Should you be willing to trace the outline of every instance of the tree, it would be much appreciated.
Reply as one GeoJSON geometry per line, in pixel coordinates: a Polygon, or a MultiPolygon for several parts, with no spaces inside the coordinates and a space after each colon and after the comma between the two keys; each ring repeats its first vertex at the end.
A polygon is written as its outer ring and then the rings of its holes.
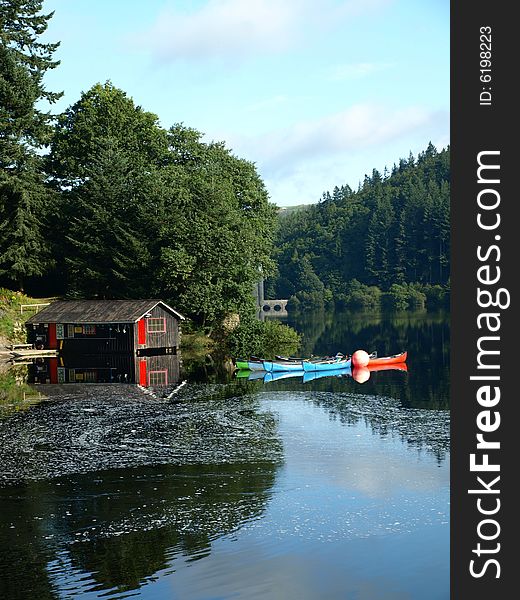
{"type": "Polygon", "coordinates": [[[157,115],[145,111],[134,103],[126,93],[108,81],[104,84],[96,84],[86,92],[82,93],[81,98],[60,116],[53,136],[49,158],[49,170],[56,182],[63,187],[77,187],[84,183],[93,160],[97,155],[100,140],[108,139],[117,140],[118,147],[129,155],[136,166],[146,167],[151,164],[157,165],[165,164],[168,156],[168,143],[166,131],[160,127],[157,115]]]}
{"type": "Polygon", "coordinates": [[[47,28],[48,22],[53,13],[45,15],[39,14],[42,7],[42,0],[0,0],[0,135],[2,142],[0,149],[0,167],[10,172],[24,166],[28,157],[34,156],[34,148],[40,148],[48,142],[51,134],[50,124],[53,118],[49,112],[45,112],[36,105],[42,100],[52,103],[61,97],[61,93],[54,93],[46,90],[43,84],[43,77],[48,70],[56,67],[60,62],[52,60],[52,56],[59,44],[42,43],[37,41],[47,28]]]}
{"type": "Polygon", "coordinates": [[[271,258],[276,217],[274,206],[269,203],[266,190],[252,163],[234,156],[220,143],[204,144],[193,130],[178,125],[170,130],[170,150],[173,157],[167,189],[171,190],[161,226],[161,267],[159,271],[160,287],[164,296],[173,298],[181,309],[197,318],[202,323],[214,323],[230,312],[242,312],[252,307],[252,289],[256,282],[270,273],[274,266],[271,258]]]}
{"type": "Polygon", "coordinates": [[[7,180],[0,181],[0,197],[3,201],[0,205],[0,276],[13,283],[22,291],[27,279],[44,275],[54,263],[52,256],[49,242],[42,227],[45,218],[41,213],[42,207],[52,203],[52,192],[42,185],[37,173],[28,173],[21,177],[12,176],[7,180]],[[30,179],[31,174],[34,179],[30,179]]]}
{"type": "Polygon", "coordinates": [[[160,296],[200,322],[212,326],[230,312],[247,312],[252,306],[253,283],[271,272],[274,266],[271,258],[276,220],[275,207],[269,203],[267,192],[253,164],[235,156],[221,143],[203,143],[201,132],[178,123],[167,131],[160,127],[156,116],[137,107],[127,95],[109,83],[92,87],[59,120],[51,147],[49,162],[55,184],[61,190],[63,243],[58,250],[65,257],[70,293],[86,296],[98,295],[108,297],[160,296]]]}
{"type": "Polygon", "coordinates": [[[70,294],[91,297],[114,298],[137,298],[149,295],[150,290],[145,280],[150,268],[151,259],[145,219],[140,208],[149,198],[145,195],[149,190],[145,180],[150,174],[139,172],[129,156],[118,147],[117,139],[109,138],[98,141],[98,151],[91,158],[91,165],[85,170],[86,178],[85,184],[65,194],[71,208],[68,217],[70,222],[65,241],[65,262],[70,294]]]}
{"type": "Polygon", "coordinates": [[[37,151],[46,145],[50,139],[52,115],[40,108],[41,102],[53,103],[62,95],[47,91],[43,84],[43,78],[47,70],[57,67],[58,62],[53,60],[52,56],[58,45],[38,42],[53,14],[41,15],[42,2],[38,0],[0,0],[0,232],[0,273],[5,280],[16,283],[21,288],[28,277],[44,274],[52,264],[46,238],[46,217],[49,213],[51,197],[45,181],[41,156],[37,151]]]}

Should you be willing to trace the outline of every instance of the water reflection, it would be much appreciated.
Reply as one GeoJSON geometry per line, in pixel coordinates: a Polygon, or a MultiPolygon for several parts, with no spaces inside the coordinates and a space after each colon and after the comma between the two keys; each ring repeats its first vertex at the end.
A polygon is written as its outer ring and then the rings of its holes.
{"type": "MultiPolygon", "coordinates": [[[[449,315],[444,312],[431,313],[424,311],[397,313],[372,312],[368,313],[326,312],[290,314],[287,322],[303,334],[301,354],[307,356],[312,354],[317,356],[333,354],[338,351],[350,353],[359,348],[370,352],[376,350],[379,356],[387,356],[404,350],[408,351],[408,375],[396,371],[371,373],[369,378],[363,386],[363,393],[392,397],[399,400],[403,406],[434,409],[448,409],[450,394],[449,372],[450,360],[450,330],[449,315]]],[[[359,392],[359,388],[352,380],[338,379],[328,379],[311,384],[313,390],[346,392],[359,392]]],[[[295,385],[289,381],[276,384],[279,390],[296,389],[295,385]]]]}
{"type": "Polygon", "coordinates": [[[276,371],[268,372],[261,370],[250,371],[248,370],[240,370],[235,372],[235,378],[240,379],[247,378],[248,381],[260,380],[264,383],[268,383],[285,379],[296,379],[303,383],[308,383],[318,379],[335,377],[336,378],[352,378],[358,383],[366,383],[370,377],[372,373],[384,371],[399,371],[405,373],[409,371],[406,362],[394,365],[381,365],[365,367],[360,367],[352,369],[350,367],[323,371],[276,371]]]}
{"type": "MultiPolygon", "coordinates": [[[[449,324],[445,315],[355,316],[322,314],[303,318],[298,326],[305,335],[303,353],[325,354],[359,347],[389,355],[401,349],[409,350],[408,371],[370,372],[370,379],[361,385],[348,376],[263,381],[231,378],[217,362],[194,367],[169,363],[167,381],[154,386],[135,365],[119,363],[115,370],[100,361],[48,366],[34,373],[32,389],[46,393],[46,401],[0,419],[0,598],[118,597],[171,598],[234,597],[246,600],[282,597],[439,598],[448,596],[449,422],[448,405],[449,324]],[[117,383],[126,372],[136,385],[117,383]]],[[[30,391],[22,372],[17,370],[18,381],[30,391]]],[[[162,370],[147,362],[146,373],[162,370]]]]}
{"type": "Polygon", "coordinates": [[[45,401],[0,423],[0,505],[0,565],[4,574],[0,597],[21,597],[56,598],[58,589],[73,589],[75,593],[113,589],[120,591],[137,588],[164,568],[175,569],[174,560],[193,560],[209,555],[214,538],[230,533],[249,520],[259,518],[266,507],[283,455],[274,415],[259,409],[259,403],[253,396],[237,397],[228,385],[192,385],[181,387],[172,402],[171,387],[162,388],[163,397],[151,396],[138,386],[89,384],[61,385],[39,385],[50,397],[45,401]]]}
{"type": "Polygon", "coordinates": [[[27,481],[21,486],[0,489],[0,500],[3,508],[0,520],[0,564],[2,569],[1,598],[32,597],[40,599],[58,597],[57,589],[69,587],[75,595],[89,591],[112,590],[123,591],[138,588],[163,569],[176,570],[176,560],[197,560],[209,555],[214,538],[234,531],[248,521],[260,518],[268,502],[278,466],[275,462],[266,461],[252,464],[248,463],[148,467],[129,470],[113,470],[46,481],[27,481]]]}
{"type": "Polygon", "coordinates": [[[38,358],[28,362],[28,383],[33,384],[101,383],[134,383],[146,387],[163,386],[180,382],[180,356],[171,354],[160,354],[148,356],[138,356],[128,353],[113,353],[111,354],[68,354],[50,358],[38,358]]]}
{"type": "Polygon", "coordinates": [[[249,395],[238,397],[232,386],[193,384],[184,386],[173,398],[167,387],[163,389],[164,398],[150,395],[137,386],[83,384],[85,385],[41,386],[51,388],[53,396],[28,411],[17,413],[7,420],[0,422],[0,481],[12,482],[28,479],[52,478],[66,474],[156,464],[197,464],[238,462],[242,460],[244,445],[248,444],[248,457],[252,460],[280,460],[282,455],[281,445],[276,435],[276,419],[272,414],[258,411],[258,400],[249,395]]]}
{"type": "Polygon", "coordinates": [[[345,425],[354,425],[363,423],[376,435],[383,439],[392,438],[399,439],[411,448],[433,454],[439,464],[445,460],[450,449],[450,417],[448,411],[435,411],[411,408],[403,408],[398,401],[390,398],[343,393],[330,394],[317,392],[309,399],[315,404],[325,409],[332,420],[336,420],[345,425]]]}

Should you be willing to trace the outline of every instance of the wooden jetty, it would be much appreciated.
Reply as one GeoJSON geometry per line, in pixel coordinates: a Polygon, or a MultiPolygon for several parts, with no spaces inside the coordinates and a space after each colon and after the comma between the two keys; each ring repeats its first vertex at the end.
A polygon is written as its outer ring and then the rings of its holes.
{"type": "Polygon", "coordinates": [[[53,349],[34,349],[31,344],[31,348],[22,348],[11,350],[10,353],[15,359],[30,358],[46,357],[57,356],[57,350],[53,349]]]}

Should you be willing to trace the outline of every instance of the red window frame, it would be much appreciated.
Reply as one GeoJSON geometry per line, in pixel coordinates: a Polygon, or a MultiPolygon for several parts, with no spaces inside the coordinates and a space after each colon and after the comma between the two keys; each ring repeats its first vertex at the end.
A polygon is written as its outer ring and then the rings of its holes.
{"type": "Polygon", "coordinates": [[[164,317],[150,317],[146,319],[146,327],[147,333],[153,334],[160,333],[166,333],[166,318],[164,317]],[[152,321],[155,323],[162,321],[162,329],[150,329],[150,326],[152,321]]]}
{"type": "Polygon", "coordinates": [[[166,370],[154,370],[148,372],[148,384],[149,386],[153,386],[168,385],[168,371],[166,370]],[[151,376],[159,374],[163,375],[161,376],[162,381],[160,382],[154,381],[152,382],[153,377],[151,376]]]}

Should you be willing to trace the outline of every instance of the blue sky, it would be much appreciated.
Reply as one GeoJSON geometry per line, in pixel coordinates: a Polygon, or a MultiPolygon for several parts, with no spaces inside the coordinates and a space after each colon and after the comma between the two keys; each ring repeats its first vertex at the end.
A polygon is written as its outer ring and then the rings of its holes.
{"type": "Polygon", "coordinates": [[[381,171],[409,154],[423,150],[430,140],[440,149],[449,143],[449,0],[191,0],[44,0],[43,11],[55,11],[45,38],[62,43],[56,55],[62,65],[46,75],[46,88],[66,93],[53,110],[64,110],[94,84],[109,79],[146,110],[156,113],[165,128],[179,122],[203,132],[206,140],[224,141],[234,154],[254,162],[265,182],[272,201],[281,206],[315,202],[336,185],[350,184],[353,188],[375,167],[381,171]]]}

